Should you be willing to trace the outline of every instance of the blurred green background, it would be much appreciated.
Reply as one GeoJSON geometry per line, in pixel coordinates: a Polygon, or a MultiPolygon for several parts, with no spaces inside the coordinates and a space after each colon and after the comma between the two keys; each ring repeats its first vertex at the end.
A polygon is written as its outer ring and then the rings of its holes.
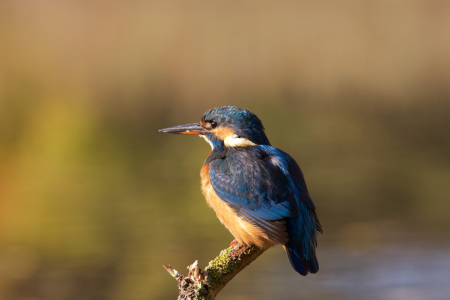
{"type": "Polygon", "coordinates": [[[16,1],[0,1],[0,300],[176,299],[176,283],[161,266],[170,263],[182,273],[197,258],[203,267],[233,240],[205,203],[199,187],[199,171],[210,147],[198,138],[160,134],[157,129],[199,121],[204,111],[221,105],[236,105],[252,111],[262,119],[272,144],[292,155],[301,166],[325,232],[319,239],[318,255],[322,271],[302,278],[292,270],[281,246],[270,250],[234,279],[221,293],[218,299],[450,299],[450,261],[450,2],[446,1],[216,1],[16,1]]]}

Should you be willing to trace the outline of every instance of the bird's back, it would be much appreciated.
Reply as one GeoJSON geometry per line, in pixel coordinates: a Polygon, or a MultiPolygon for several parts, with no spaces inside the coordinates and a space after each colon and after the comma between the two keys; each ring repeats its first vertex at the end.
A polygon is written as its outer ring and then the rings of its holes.
{"type": "Polygon", "coordinates": [[[270,246],[275,243],[283,244],[294,268],[303,275],[308,272],[317,272],[318,266],[315,256],[316,230],[320,228],[314,211],[315,207],[308,194],[300,169],[292,158],[282,151],[270,146],[255,146],[230,149],[221,153],[212,152],[206,161],[202,169],[202,189],[209,205],[214,208],[219,218],[238,240],[250,244],[270,246]],[[249,238],[242,238],[247,229],[249,238]],[[310,267],[308,261],[313,261],[310,267]]]}

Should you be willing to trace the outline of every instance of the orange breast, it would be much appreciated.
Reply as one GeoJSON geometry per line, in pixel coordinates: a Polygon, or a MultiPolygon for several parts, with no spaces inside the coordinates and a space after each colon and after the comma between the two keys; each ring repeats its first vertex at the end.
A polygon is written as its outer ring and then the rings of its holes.
{"type": "Polygon", "coordinates": [[[255,245],[262,248],[267,248],[273,246],[275,243],[267,238],[267,235],[257,226],[241,218],[223,201],[216,194],[209,180],[209,164],[205,164],[201,169],[201,186],[202,192],[206,199],[207,204],[214,209],[218,218],[239,242],[249,245],[255,245]]]}

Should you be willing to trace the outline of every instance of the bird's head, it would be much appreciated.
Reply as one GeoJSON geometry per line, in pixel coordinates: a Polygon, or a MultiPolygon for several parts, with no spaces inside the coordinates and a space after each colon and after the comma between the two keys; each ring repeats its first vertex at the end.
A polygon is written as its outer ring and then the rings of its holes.
{"type": "Polygon", "coordinates": [[[242,147],[258,145],[270,145],[270,144],[265,134],[263,125],[256,115],[244,109],[232,106],[225,106],[212,109],[204,113],[199,123],[195,123],[171,127],[159,130],[161,132],[182,134],[195,135],[199,135],[209,142],[212,148],[218,150],[223,150],[224,147],[242,147]]]}

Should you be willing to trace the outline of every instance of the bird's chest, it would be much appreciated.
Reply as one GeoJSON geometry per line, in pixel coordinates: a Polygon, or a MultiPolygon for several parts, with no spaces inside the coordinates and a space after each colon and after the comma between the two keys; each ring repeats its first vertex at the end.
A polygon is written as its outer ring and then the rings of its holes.
{"type": "Polygon", "coordinates": [[[209,164],[204,164],[201,169],[201,189],[204,196],[208,205],[216,212],[217,216],[222,223],[230,230],[231,223],[237,218],[236,213],[223,201],[219,198],[214,190],[210,181],[209,174],[209,164]]]}
{"type": "Polygon", "coordinates": [[[266,234],[260,228],[238,216],[235,211],[226,204],[223,200],[218,197],[211,184],[209,174],[209,164],[204,164],[201,170],[201,186],[202,192],[205,197],[207,204],[214,209],[218,218],[239,242],[251,245],[256,245],[260,247],[267,248],[273,245],[274,243],[267,239],[266,234]]]}

